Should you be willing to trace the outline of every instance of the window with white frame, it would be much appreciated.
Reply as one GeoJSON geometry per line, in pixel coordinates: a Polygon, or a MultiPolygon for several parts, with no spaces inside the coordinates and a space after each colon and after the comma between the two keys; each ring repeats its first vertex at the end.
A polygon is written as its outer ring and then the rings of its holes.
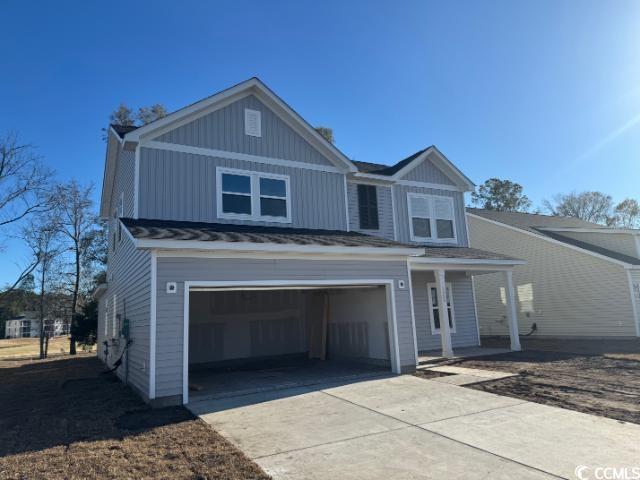
{"type": "Polygon", "coordinates": [[[290,186],[289,176],[233,169],[217,168],[217,212],[219,218],[243,219],[261,221],[291,223],[290,186]]]}
{"type": "MultiPolygon", "coordinates": [[[[440,317],[441,319],[439,300],[435,283],[429,283],[427,286],[429,310],[430,310],[430,321],[432,334],[436,334],[440,332],[440,317]]],[[[446,296],[449,319],[449,324],[451,333],[456,333],[456,327],[453,303],[452,287],[451,283],[446,283],[446,296]]]]}
{"type": "Polygon", "coordinates": [[[454,214],[455,210],[453,198],[440,196],[418,194],[414,193],[407,193],[408,212],[409,216],[410,237],[412,241],[445,242],[455,242],[457,238],[456,231],[454,214]]]}

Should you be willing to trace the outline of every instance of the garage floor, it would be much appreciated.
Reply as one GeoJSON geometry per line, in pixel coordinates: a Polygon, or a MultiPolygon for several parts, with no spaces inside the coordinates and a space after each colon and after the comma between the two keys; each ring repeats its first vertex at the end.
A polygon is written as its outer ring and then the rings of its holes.
{"type": "Polygon", "coordinates": [[[324,361],[316,360],[290,360],[282,362],[273,361],[267,368],[254,369],[248,368],[223,371],[216,367],[208,368],[202,366],[190,369],[189,377],[190,391],[190,402],[231,397],[291,388],[310,386],[321,384],[348,382],[374,377],[390,375],[390,368],[360,363],[331,360],[324,361]]]}
{"type": "Polygon", "coordinates": [[[354,479],[510,479],[575,478],[576,469],[582,466],[580,478],[594,478],[594,467],[640,468],[640,426],[409,376],[397,376],[349,382],[339,386],[331,385],[298,388],[191,403],[188,407],[241,449],[274,478],[325,480],[329,478],[354,479]]]}

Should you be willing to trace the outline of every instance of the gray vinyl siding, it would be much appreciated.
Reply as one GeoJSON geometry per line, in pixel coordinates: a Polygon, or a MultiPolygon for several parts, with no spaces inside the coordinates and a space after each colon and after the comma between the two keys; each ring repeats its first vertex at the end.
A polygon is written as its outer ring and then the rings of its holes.
{"type": "MultiPolygon", "coordinates": [[[[451,283],[453,298],[453,308],[456,332],[451,334],[452,344],[454,348],[473,346],[479,345],[473,297],[473,289],[471,280],[464,273],[448,272],[445,278],[446,283],[451,283]]],[[[427,284],[436,282],[433,272],[423,271],[413,271],[412,280],[417,345],[419,351],[436,350],[441,348],[441,339],[439,333],[433,334],[431,330],[430,318],[431,312],[428,300],[427,284]]]]}
{"type": "Polygon", "coordinates": [[[147,148],[141,148],[140,157],[140,193],[139,216],[145,218],[191,221],[235,223],[346,230],[345,196],[343,175],[335,173],[236,160],[147,148]],[[223,219],[217,217],[216,204],[216,167],[223,167],[286,175],[290,177],[292,224],[223,219]]]}
{"type": "Polygon", "coordinates": [[[378,213],[379,219],[379,230],[360,230],[358,200],[358,192],[357,183],[349,181],[347,185],[347,192],[349,215],[349,222],[350,230],[378,236],[390,239],[394,239],[393,208],[391,193],[391,187],[387,186],[376,186],[377,190],[378,213]]]}
{"type": "MultiPolygon", "coordinates": [[[[146,398],[148,386],[150,303],[150,252],[137,250],[129,237],[123,228],[120,242],[116,237],[118,221],[113,216],[113,210],[117,209],[121,193],[123,193],[124,217],[131,217],[134,213],[134,200],[135,152],[126,150],[120,152],[116,168],[114,186],[111,196],[112,211],[109,218],[109,229],[107,271],[107,290],[101,299],[99,305],[98,340],[99,350],[103,350],[105,315],[109,312],[107,340],[111,341],[113,334],[113,297],[116,296],[116,312],[129,320],[130,338],[132,342],[128,349],[128,370],[126,360],[116,373],[122,379],[128,376],[127,382],[146,398]]],[[[109,346],[109,354],[106,360],[100,351],[100,357],[111,367],[120,356],[125,342],[121,338],[118,344],[109,346]]]]}
{"type": "MultiPolygon", "coordinates": [[[[409,224],[409,218],[407,202],[407,193],[415,193],[448,197],[454,198],[455,223],[457,238],[457,242],[447,243],[434,243],[434,245],[440,245],[459,246],[468,247],[468,243],[465,218],[464,200],[464,196],[463,192],[399,185],[394,185],[393,189],[395,202],[397,225],[398,241],[404,243],[411,243],[409,224]]],[[[428,244],[428,242],[420,242],[423,244],[428,244]]]]}
{"type": "MultiPolygon", "coordinates": [[[[114,294],[116,298],[116,313],[129,320],[129,328],[131,344],[128,349],[128,382],[144,396],[148,396],[149,380],[148,374],[149,362],[150,322],[150,252],[136,249],[133,243],[127,235],[123,235],[122,240],[117,246],[116,253],[110,256],[108,291],[103,296],[104,301],[109,302],[108,339],[112,338],[112,305],[114,294]]],[[[110,347],[107,362],[111,367],[120,355],[125,342],[124,339],[120,339],[120,346],[110,347]]],[[[125,376],[127,371],[125,362],[117,372],[122,380],[125,376]]],[[[104,323],[101,330],[100,335],[104,335],[104,323]]]]}
{"type": "Polygon", "coordinates": [[[636,316],[636,332],[640,337],[640,268],[635,270],[630,270],[629,272],[631,283],[630,289],[635,300],[636,316]]]}
{"type": "Polygon", "coordinates": [[[249,95],[231,104],[175,129],[156,138],[155,140],[170,143],[200,147],[296,161],[328,166],[334,165],[290,127],[278,116],[253,95],[249,95]],[[244,125],[244,112],[245,108],[261,111],[262,137],[257,137],[246,135],[244,125]]]}
{"type": "Polygon", "coordinates": [[[449,185],[456,185],[453,181],[437,167],[433,163],[430,159],[425,159],[422,163],[407,173],[402,179],[405,180],[416,181],[430,183],[449,185]]]}
{"type": "Polygon", "coordinates": [[[402,366],[415,366],[415,358],[409,289],[397,289],[398,280],[404,280],[408,285],[407,266],[405,261],[369,261],[268,259],[252,259],[170,258],[160,257],[157,261],[157,320],[156,397],[182,395],[182,365],[184,286],[184,281],[199,281],[298,280],[393,279],[395,296],[400,362],[402,366]],[[178,292],[174,294],[166,294],[166,284],[169,280],[178,282],[178,292]]]}
{"type": "Polygon", "coordinates": [[[558,233],[565,236],[595,245],[605,248],[609,250],[633,257],[638,258],[639,254],[636,245],[635,240],[632,234],[622,233],[616,233],[566,232],[558,232],[558,233]]]}
{"type": "Polygon", "coordinates": [[[105,307],[106,297],[103,295],[98,302],[98,311],[97,334],[97,355],[103,362],[105,361],[104,356],[103,342],[105,341],[106,337],[104,333],[105,323],[105,307]]]}
{"type": "MultiPolygon", "coordinates": [[[[526,260],[528,265],[514,267],[514,275],[519,329],[521,333],[528,333],[535,321],[538,328],[534,335],[557,337],[611,337],[636,335],[627,273],[623,267],[610,262],[533,236],[468,215],[471,243],[473,247],[495,252],[526,260]]],[[[500,289],[504,287],[503,274],[475,275],[476,298],[481,333],[487,335],[506,335],[508,331],[505,308],[501,298],[500,289]]]]}

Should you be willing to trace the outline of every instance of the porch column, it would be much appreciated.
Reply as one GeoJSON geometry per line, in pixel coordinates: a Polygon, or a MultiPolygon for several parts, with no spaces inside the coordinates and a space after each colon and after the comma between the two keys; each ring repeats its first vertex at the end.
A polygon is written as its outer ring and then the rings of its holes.
{"type": "Polygon", "coordinates": [[[512,270],[507,270],[503,272],[504,276],[507,317],[511,344],[511,350],[516,351],[520,351],[521,347],[520,343],[517,316],[515,297],[515,293],[513,283],[513,274],[512,270]]]}
{"type": "Polygon", "coordinates": [[[440,324],[440,333],[443,357],[453,357],[453,352],[452,348],[451,335],[449,323],[449,315],[447,305],[445,274],[445,270],[436,270],[435,272],[437,296],[438,298],[438,308],[440,324]]]}

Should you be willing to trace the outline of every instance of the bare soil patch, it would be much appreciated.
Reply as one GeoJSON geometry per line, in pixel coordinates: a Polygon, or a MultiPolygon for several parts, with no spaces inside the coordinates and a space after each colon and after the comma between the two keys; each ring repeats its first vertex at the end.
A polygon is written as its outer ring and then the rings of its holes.
{"type": "Polygon", "coordinates": [[[89,478],[184,479],[269,479],[257,466],[226,440],[182,407],[151,410],[112,374],[103,374],[103,366],[94,355],[80,355],[75,358],[68,357],[35,362],[4,360],[0,363],[0,479],[84,479],[89,478]]]}
{"type": "Polygon", "coordinates": [[[600,341],[576,342],[564,343],[560,342],[545,345],[538,341],[538,348],[545,346],[545,350],[526,350],[521,352],[462,360],[454,363],[458,366],[514,373],[520,376],[467,386],[475,389],[616,419],[640,424],[640,343],[628,342],[617,353],[600,341]]]}

